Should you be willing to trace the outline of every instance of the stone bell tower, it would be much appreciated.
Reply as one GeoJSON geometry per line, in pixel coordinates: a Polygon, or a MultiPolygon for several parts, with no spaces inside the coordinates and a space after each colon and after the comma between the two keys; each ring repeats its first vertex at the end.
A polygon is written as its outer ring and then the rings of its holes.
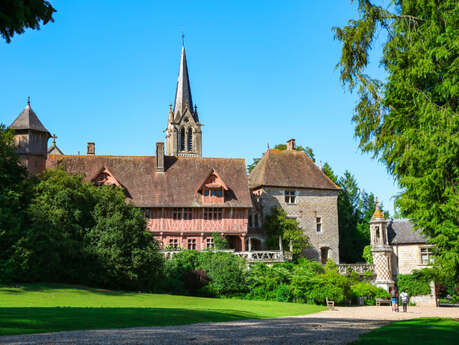
{"type": "Polygon", "coordinates": [[[389,244],[387,224],[388,223],[380,209],[376,199],[376,209],[370,222],[371,247],[371,251],[375,267],[376,277],[375,286],[383,288],[388,291],[390,287],[394,287],[394,282],[392,276],[392,256],[393,252],[392,248],[389,244]]]}
{"type": "Polygon", "coordinates": [[[48,151],[47,144],[48,140],[51,136],[47,129],[42,124],[35,113],[32,109],[30,103],[30,96],[25,108],[10,126],[9,128],[14,129],[14,140],[16,147],[16,151],[19,155],[19,160],[21,164],[27,168],[30,174],[37,174],[42,172],[46,169],[47,151],[48,151]]]}
{"type": "Polygon", "coordinates": [[[175,156],[202,156],[202,135],[201,128],[202,124],[200,123],[196,106],[193,106],[186,56],[184,44],[182,47],[181,58],[180,65],[174,106],[170,105],[168,120],[168,125],[166,131],[166,155],[175,156]]]}

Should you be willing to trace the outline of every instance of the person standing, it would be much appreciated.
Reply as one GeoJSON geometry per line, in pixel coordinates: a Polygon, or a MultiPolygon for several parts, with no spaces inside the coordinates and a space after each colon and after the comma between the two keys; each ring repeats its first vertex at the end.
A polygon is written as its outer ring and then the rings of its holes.
{"type": "Polygon", "coordinates": [[[408,297],[408,293],[406,291],[402,291],[402,294],[401,292],[400,297],[402,302],[403,308],[403,312],[407,312],[408,297]]]}
{"type": "Polygon", "coordinates": [[[398,312],[398,294],[397,287],[393,287],[391,291],[391,299],[392,311],[398,312]]]}

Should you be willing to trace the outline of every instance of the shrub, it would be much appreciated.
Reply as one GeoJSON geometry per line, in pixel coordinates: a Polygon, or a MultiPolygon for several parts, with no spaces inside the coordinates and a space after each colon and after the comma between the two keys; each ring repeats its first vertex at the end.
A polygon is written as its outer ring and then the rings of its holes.
{"type": "Polygon", "coordinates": [[[245,280],[246,276],[247,268],[245,260],[231,253],[221,252],[201,252],[199,256],[199,268],[203,269],[207,274],[210,280],[209,284],[212,290],[218,295],[231,294],[244,292],[246,288],[245,280]]]}
{"type": "Polygon", "coordinates": [[[289,288],[286,284],[281,284],[274,290],[275,296],[276,301],[281,302],[286,302],[290,301],[292,296],[291,292],[289,288]]]}
{"type": "Polygon", "coordinates": [[[213,241],[213,245],[215,249],[220,250],[229,249],[230,247],[228,240],[223,236],[219,233],[213,233],[212,235],[213,241]]]}
{"type": "Polygon", "coordinates": [[[365,282],[360,282],[353,284],[350,288],[354,296],[354,300],[358,300],[360,297],[364,298],[366,304],[375,305],[375,298],[384,298],[386,299],[390,297],[390,294],[385,290],[381,288],[378,288],[372,285],[365,282]]]}
{"type": "Polygon", "coordinates": [[[431,293],[431,289],[429,283],[425,277],[422,277],[422,274],[417,274],[415,271],[411,274],[399,274],[397,277],[397,282],[399,291],[406,291],[409,296],[427,295],[431,293]]]}

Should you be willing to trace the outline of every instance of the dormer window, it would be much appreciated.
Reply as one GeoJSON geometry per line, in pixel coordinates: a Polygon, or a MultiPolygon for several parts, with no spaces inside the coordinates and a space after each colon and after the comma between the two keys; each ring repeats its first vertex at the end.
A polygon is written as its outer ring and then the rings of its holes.
{"type": "Polygon", "coordinates": [[[201,185],[198,190],[202,195],[202,202],[205,204],[219,204],[225,202],[225,192],[228,188],[219,175],[213,170],[206,178],[201,185]]]}

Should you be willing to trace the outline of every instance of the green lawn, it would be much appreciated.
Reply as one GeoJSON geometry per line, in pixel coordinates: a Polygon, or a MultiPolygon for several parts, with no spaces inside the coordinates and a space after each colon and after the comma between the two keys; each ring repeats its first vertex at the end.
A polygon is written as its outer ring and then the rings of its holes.
{"type": "Polygon", "coordinates": [[[459,320],[438,318],[420,318],[410,320],[398,321],[374,330],[360,336],[359,340],[349,345],[394,345],[398,344],[409,345],[455,345],[459,343],[459,320]]]}
{"type": "Polygon", "coordinates": [[[219,299],[153,294],[128,293],[117,291],[108,291],[88,288],[47,284],[28,284],[16,288],[0,286],[0,335],[8,335],[69,330],[116,328],[162,325],[174,325],[213,321],[217,322],[237,320],[299,315],[317,312],[326,309],[322,306],[288,303],[238,300],[234,299],[219,299]]]}

